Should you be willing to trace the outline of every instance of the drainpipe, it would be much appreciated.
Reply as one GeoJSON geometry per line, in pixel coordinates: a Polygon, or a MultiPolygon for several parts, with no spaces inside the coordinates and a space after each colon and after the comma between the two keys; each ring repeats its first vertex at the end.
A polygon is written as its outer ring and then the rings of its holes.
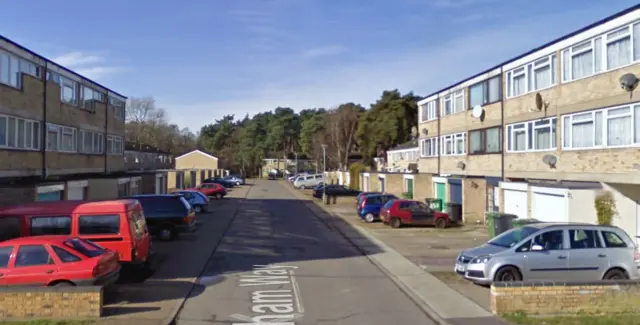
{"type": "MultiPolygon", "coordinates": [[[[501,142],[502,147],[501,154],[501,177],[502,181],[506,181],[505,176],[505,154],[506,150],[505,146],[506,142],[506,131],[504,123],[505,123],[504,118],[505,95],[506,94],[502,93],[501,100],[501,133],[502,137],[501,142]]],[[[501,67],[501,74],[500,72],[501,80],[501,92],[504,92],[504,69],[505,68],[501,67]]]]}
{"type": "Polygon", "coordinates": [[[41,150],[41,177],[43,180],[47,178],[47,165],[46,148],[47,140],[46,142],[47,130],[47,92],[48,80],[47,76],[48,70],[48,63],[46,60],[43,71],[44,82],[43,97],[43,104],[42,109],[43,113],[40,138],[41,150]]]}
{"type": "MultiPolygon", "coordinates": [[[[108,133],[108,129],[109,107],[109,92],[107,89],[106,94],[106,107],[105,111],[104,132],[103,146],[104,150],[104,173],[107,174],[108,172],[108,157],[107,146],[108,141],[107,139],[108,133]]],[[[124,149],[125,144],[124,137],[122,143],[124,149]]]]}
{"type": "Polygon", "coordinates": [[[441,119],[443,116],[443,114],[441,114],[441,104],[440,97],[441,96],[437,95],[436,100],[436,113],[438,114],[437,133],[438,135],[436,141],[438,156],[437,154],[438,164],[437,162],[438,170],[438,176],[442,175],[441,174],[441,153],[442,149],[441,138],[441,119]]]}

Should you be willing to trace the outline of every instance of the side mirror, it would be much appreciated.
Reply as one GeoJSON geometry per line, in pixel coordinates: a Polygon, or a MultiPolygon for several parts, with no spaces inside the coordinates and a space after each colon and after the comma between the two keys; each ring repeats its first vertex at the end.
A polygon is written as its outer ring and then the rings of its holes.
{"type": "Polygon", "coordinates": [[[532,245],[531,250],[532,251],[543,251],[544,249],[544,247],[540,245],[532,245]]]}

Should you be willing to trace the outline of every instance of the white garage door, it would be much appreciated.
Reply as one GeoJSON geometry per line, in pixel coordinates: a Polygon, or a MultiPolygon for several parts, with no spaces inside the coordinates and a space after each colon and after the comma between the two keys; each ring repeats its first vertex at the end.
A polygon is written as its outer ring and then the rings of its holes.
{"type": "Polygon", "coordinates": [[[532,218],[546,222],[569,222],[568,207],[568,201],[565,193],[560,192],[556,193],[550,193],[546,191],[534,191],[532,188],[532,218]]]}
{"type": "Polygon", "coordinates": [[[520,218],[528,218],[528,199],[526,191],[521,191],[509,189],[504,189],[504,212],[508,214],[512,214],[516,215],[520,218]]]}
{"type": "Polygon", "coordinates": [[[85,199],[84,195],[85,189],[84,187],[69,187],[68,190],[68,200],[83,200],[85,199]]]}

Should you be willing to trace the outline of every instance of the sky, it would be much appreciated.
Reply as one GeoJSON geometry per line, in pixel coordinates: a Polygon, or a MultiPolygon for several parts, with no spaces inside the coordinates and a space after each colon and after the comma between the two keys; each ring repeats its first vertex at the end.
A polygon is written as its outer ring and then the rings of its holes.
{"type": "Polygon", "coordinates": [[[636,4],[637,0],[300,0],[120,0],[98,1],[76,0],[1,0],[0,34],[127,97],[153,96],[158,106],[165,109],[171,122],[195,131],[227,114],[234,114],[238,118],[279,107],[290,107],[296,110],[318,107],[330,108],[346,102],[355,102],[367,107],[379,98],[383,90],[393,89],[425,96],[547,42],[636,4]]]}

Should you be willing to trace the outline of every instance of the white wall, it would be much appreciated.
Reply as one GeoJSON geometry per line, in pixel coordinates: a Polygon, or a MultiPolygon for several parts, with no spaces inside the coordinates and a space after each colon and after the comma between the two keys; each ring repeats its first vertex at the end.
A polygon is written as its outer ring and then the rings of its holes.
{"type": "Polygon", "coordinates": [[[569,214],[571,222],[575,222],[597,224],[597,216],[594,203],[595,198],[597,194],[597,190],[587,189],[574,189],[569,191],[569,214]]]}
{"type": "Polygon", "coordinates": [[[611,191],[613,193],[616,204],[617,215],[614,219],[614,224],[627,232],[633,239],[640,234],[637,233],[637,220],[636,216],[638,211],[638,206],[637,202],[640,201],[640,185],[628,184],[603,184],[605,190],[611,191]]]}

